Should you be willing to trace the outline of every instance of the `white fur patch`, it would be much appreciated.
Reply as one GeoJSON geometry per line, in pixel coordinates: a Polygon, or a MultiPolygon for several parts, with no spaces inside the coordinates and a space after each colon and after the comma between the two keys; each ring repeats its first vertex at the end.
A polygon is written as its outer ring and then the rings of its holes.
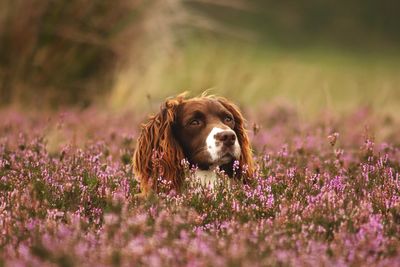
{"type": "Polygon", "coordinates": [[[206,186],[210,186],[213,190],[217,183],[217,174],[212,170],[197,170],[196,173],[196,177],[199,181],[201,185],[206,186]]]}
{"type": "Polygon", "coordinates": [[[237,159],[239,159],[241,154],[241,149],[239,144],[238,139],[236,135],[236,132],[235,134],[236,138],[234,146],[234,154],[237,159]]]}
{"type": "Polygon", "coordinates": [[[233,151],[234,155],[237,159],[240,157],[241,151],[236,134],[233,130],[229,129],[223,129],[216,127],[214,127],[210,132],[208,136],[207,137],[206,142],[207,150],[211,158],[212,162],[213,162],[217,163],[220,159],[221,155],[221,149],[223,145],[223,142],[217,142],[215,135],[221,132],[228,131],[230,131],[235,134],[236,138],[234,145],[234,149],[233,151]]]}
{"type": "Polygon", "coordinates": [[[226,130],[216,127],[214,127],[210,132],[206,139],[207,151],[209,152],[211,159],[213,162],[217,160],[219,158],[219,154],[218,152],[220,151],[222,144],[222,142],[218,147],[216,140],[215,135],[221,132],[225,131],[226,130]]]}
{"type": "Polygon", "coordinates": [[[195,178],[199,181],[201,185],[206,186],[207,186],[213,190],[214,190],[218,183],[224,183],[225,180],[226,185],[229,186],[231,185],[229,178],[225,177],[220,177],[217,173],[215,169],[211,169],[213,170],[197,170],[195,176],[195,178]],[[223,181],[219,180],[221,179],[226,179],[223,181]]]}

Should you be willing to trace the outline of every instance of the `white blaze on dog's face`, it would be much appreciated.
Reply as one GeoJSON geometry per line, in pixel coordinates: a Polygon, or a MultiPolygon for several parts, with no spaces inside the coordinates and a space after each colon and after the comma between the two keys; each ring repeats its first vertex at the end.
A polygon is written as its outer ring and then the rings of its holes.
{"type": "Polygon", "coordinates": [[[211,160],[214,164],[212,165],[221,165],[226,164],[232,161],[232,159],[239,159],[241,151],[237,136],[235,132],[227,126],[223,129],[218,127],[214,127],[210,132],[207,137],[206,142],[207,150],[210,156],[211,160]]]}
{"type": "Polygon", "coordinates": [[[219,166],[226,165],[232,165],[234,161],[240,159],[241,153],[240,141],[235,131],[235,119],[232,113],[218,101],[214,99],[205,99],[191,102],[189,101],[179,106],[177,112],[177,118],[173,128],[176,139],[183,150],[186,157],[192,165],[196,165],[199,169],[206,170],[219,166]]]}

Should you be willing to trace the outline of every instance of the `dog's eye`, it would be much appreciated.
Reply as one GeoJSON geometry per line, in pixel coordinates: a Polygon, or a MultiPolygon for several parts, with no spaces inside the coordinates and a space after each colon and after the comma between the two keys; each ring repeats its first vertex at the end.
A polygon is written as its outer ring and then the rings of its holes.
{"type": "Polygon", "coordinates": [[[224,119],[225,124],[226,123],[229,123],[233,121],[232,117],[228,116],[227,115],[224,119]]]}
{"type": "Polygon", "coordinates": [[[197,119],[194,119],[190,121],[189,124],[189,125],[193,126],[197,126],[201,124],[201,121],[197,119]]]}

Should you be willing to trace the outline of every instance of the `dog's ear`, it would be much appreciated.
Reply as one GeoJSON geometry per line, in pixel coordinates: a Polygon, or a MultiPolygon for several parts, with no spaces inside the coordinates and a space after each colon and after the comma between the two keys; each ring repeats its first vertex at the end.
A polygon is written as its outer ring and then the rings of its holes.
{"type": "Polygon", "coordinates": [[[137,143],[133,158],[133,168],[136,179],[140,182],[142,193],[146,195],[152,191],[159,192],[159,177],[163,178],[172,188],[178,189],[182,183],[184,172],[181,162],[184,158],[183,152],[179,144],[175,139],[172,132],[172,127],[176,117],[176,110],[178,105],[183,101],[183,97],[176,98],[167,100],[161,107],[160,112],[154,116],[150,117],[148,121],[142,125],[141,132],[139,137],[137,143]]]}
{"type": "Polygon", "coordinates": [[[239,170],[238,174],[245,173],[245,180],[253,176],[254,167],[252,153],[250,146],[249,138],[246,130],[244,126],[245,121],[238,107],[234,104],[226,99],[222,97],[218,97],[217,100],[227,109],[231,112],[234,117],[235,125],[234,130],[238,138],[238,141],[241,148],[241,154],[239,162],[239,170]]]}

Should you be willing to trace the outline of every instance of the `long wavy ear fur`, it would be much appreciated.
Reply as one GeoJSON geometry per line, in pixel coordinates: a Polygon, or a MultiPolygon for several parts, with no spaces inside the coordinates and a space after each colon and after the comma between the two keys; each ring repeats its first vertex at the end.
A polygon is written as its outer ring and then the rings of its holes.
{"type": "Polygon", "coordinates": [[[254,167],[252,155],[252,152],[250,148],[250,144],[248,136],[246,130],[244,126],[245,121],[238,107],[226,99],[222,97],[215,98],[226,108],[231,112],[234,117],[235,122],[235,126],[234,130],[238,138],[238,141],[241,148],[241,156],[239,162],[239,174],[245,173],[245,181],[253,176],[254,167]]]}
{"type": "Polygon", "coordinates": [[[133,158],[133,168],[136,179],[139,180],[142,192],[145,196],[152,191],[159,192],[158,178],[161,177],[170,184],[173,188],[178,189],[182,183],[184,172],[181,162],[184,157],[183,151],[178,143],[175,139],[172,133],[172,128],[176,115],[176,107],[184,100],[184,94],[175,98],[167,100],[157,115],[150,117],[148,121],[142,125],[141,132],[139,137],[137,143],[133,158]]]}

